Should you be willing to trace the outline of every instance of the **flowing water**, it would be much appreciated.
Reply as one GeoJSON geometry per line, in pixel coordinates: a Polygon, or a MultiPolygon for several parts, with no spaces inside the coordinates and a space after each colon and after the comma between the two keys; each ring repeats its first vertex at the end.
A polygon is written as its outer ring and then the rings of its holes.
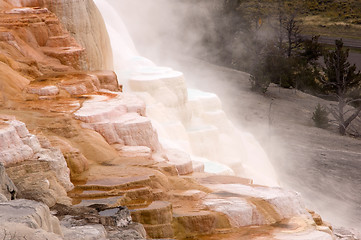
{"type": "Polygon", "coordinates": [[[189,153],[193,162],[204,162],[206,171],[228,174],[234,173],[241,176],[253,179],[255,183],[273,186],[278,186],[277,177],[264,150],[251,134],[236,128],[224,113],[220,99],[215,94],[204,92],[198,89],[187,89],[187,83],[182,73],[167,67],[158,67],[151,61],[139,55],[123,22],[119,12],[119,0],[95,0],[96,4],[102,13],[110,36],[116,72],[126,91],[132,91],[145,101],[147,105],[147,115],[151,120],[158,133],[159,139],[164,148],[178,149],[189,153]]]}

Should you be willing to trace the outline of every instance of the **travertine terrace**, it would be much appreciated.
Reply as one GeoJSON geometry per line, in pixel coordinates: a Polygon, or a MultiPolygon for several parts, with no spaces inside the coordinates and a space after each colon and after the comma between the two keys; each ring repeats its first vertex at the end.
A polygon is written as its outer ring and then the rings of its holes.
{"type": "MultiPolygon", "coordinates": [[[[170,95],[161,94],[156,81],[143,83],[141,77],[134,77],[130,83],[138,91],[146,91],[149,87],[153,92],[140,96],[133,93],[122,92],[115,73],[110,68],[109,45],[95,50],[102,53],[101,58],[108,64],[101,64],[89,46],[105,46],[105,42],[98,36],[78,41],[74,39],[90,37],[71,31],[80,29],[69,8],[77,8],[85,19],[97,18],[97,27],[106,33],[105,26],[98,12],[85,10],[95,8],[93,1],[12,1],[0,1],[0,162],[4,164],[9,177],[18,189],[17,197],[44,202],[31,211],[42,211],[42,218],[48,219],[46,226],[28,225],[29,229],[41,229],[39,239],[71,239],[72,234],[84,237],[87,233],[86,227],[61,230],[58,222],[47,209],[61,204],[85,207],[96,204],[111,208],[122,206],[128,207],[133,220],[142,224],[149,238],[234,239],[334,239],[332,229],[317,215],[306,210],[299,194],[276,187],[270,187],[253,184],[253,180],[236,176],[205,173],[202,162],[194,161],[189,154],[162,144],[152,121],[147,114],[157,109],[155,104],[148,110],[147,96],[152,95],[170,106],[189,101],[189,106],[195,113],[197,108],[207,108],[217,104],[217,98],[205,98],[202,103],[195,101],[193,95],[186,91],[184,79],[174,75],[169,76],[165,81],[170,84],[175,81],[177,86],[167,88],[174,91],[171,99],[163,98],[170,95]],[[68,18],[64,26],[59,19],[68,18]]],[[[11,221],[0,210],[0,236],[5,231],[16,232],[16,226],[9,227],[11,221]]],[[[0,209],[13,204],[20,211],[21,200],[0,203],[0,209]]],[[[116,236],[102,230],[96,239],[117,239],[110,236],[116,236]]],[[[20,227],[22,219],[16,220],[20,227]]],[[[90,231],[99,228],[89,227],[90,231]]]]}

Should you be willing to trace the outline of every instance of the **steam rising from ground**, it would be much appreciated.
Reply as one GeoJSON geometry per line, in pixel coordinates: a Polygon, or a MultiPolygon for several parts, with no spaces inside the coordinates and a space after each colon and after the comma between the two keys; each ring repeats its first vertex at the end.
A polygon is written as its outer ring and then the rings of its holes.
{"type": "MultiPolygon", "coordinates": [[[[120,63],[115,69],[120,77],[129,84],[129,88],[137,93],[147,104],[147,116],[152,119],[153,124],[157,129],[162,146],[181,149],[191,154],[193,162],[206,162],[205,169],[224,169],[219,163],[224,164],[231,168],[236,174],[253,179],[255,183],[274,186],[278,185],[273,168],[263,150],[251,134],[236,129],[223,112],[219,98],[213,94],[197,90],[187,89],[182,73],[163,67],[158,67],[148,60],[137,55],[132,43],[128,48],[129,41],[123,41],[121,38],[128,34],[126,30],[122,25],[121,19],[113,14],[108,14],[109,3],[115,9],[126,6],[117,1],[96,1],[105,18],[105,22],[110,30],[110,36],[114,50],[115,64],[120,63]],[[214,167],[215,163],[218,162],[218,167],[214,167]]],[[[166,37],[157,36],[157,40],[164,39],[170,42],[179,43],[166,37]]],[[[168,21],[166,26],[174,28],[177,23],[168,21]]],[[[138,11],[136,15],[147,16],[148,14],[138,11]]],[[[148,28],[142,25],[141,32],[148,28]]],[[[152,46],[153,41],[148,41],[149,46],[152,46]]],[[[153,31],[158,32],[158,28],[154,27],[153,31]]],[[[148,33],[142,32],[143,38],[148,33]]],[[[180,18],[175,17],[169,20],[175,20],[180,18]]],[[[129,14],[129,5],[126,10],[129,14]]],[[[175,10],[169,6],[169,10],[175,10]]],[[[169,19],[164,18],[163,22],[169,19]]]]}
{"type": "MultiPolygon", "coordinates": [[[[204,39],[212,39],[216,33],[212,18],[214,9],[216,9],[221,1],[215,0],[202,1],[186,0],[182,1],[176,0],[113,0],[112,5],[120,14],[132,37],[139,52],[159,65],[171,66],[183,72],[187,81],[187,85],[216,93],[221,97],[226,111],[235,121],[237,125],[246,124],[256,135],[261,143],[266,149],[276,169],[280,174],[284,185],[302,192],[311,208],[321,211],[326,220],[332,221],[338,224],[357,227],[357,223],[358,219],[353,212],[357,207],[354,199],[349,199],[346,203],[334,196],[332,191],[340,191],[340,189],[331,189],[337,186],[337,181],[328,170],[316,165],[314,161],[320,157],[315,155],[317,149],[310,140],[315,136],[299,136],[311,128],[303,128],[296,131],[283,131],[298,126],[299,122],[278,122],[282,118],[276,114],[294,114],[282,112],[283,104],[290,104],[287,94],[294,94],[290,91],[284,95],[278,90],[270,90],[272,96],[267,99],[260,95],[255,95],[249,91],[248,75],[243,73],[208,64],[192,57],[203,56],[201,58],[213,61],[205,56],[214,56],[218,49],[208,49],[203,46],[204,39]],[[312,148],[316,150],[311,153],[307,152],[312,148]],[[297,144],[290,147],[289,142],[297,144]],[[197,21],[200,17],[203,21],[197,21]],[[303,145],[302,141],[308,142],[303,145]],[[273,96],[276,100],[271,100],[273,96]],[[211,50],[212,54],[208,54],[211,50]]],[[[356,183],[351,183],[345,184],[342,190],[346,195],[351,195],[356,183]]],[[[233,49],[238,52],[243,50],[244,44],[240,43],[233,49]]],[[[313,104],[319,100],[314,100],[309,106],[305,107],[306,112],[313,108],[313,104]]],[[[298,103],[295,103],[295,111],[298,111],[298,103]]],[[[298,112],[302,118],[310,118],[302,116],[303,112],[298,112]]],[[[120,60],[118,67],[124,67],[120,60]]],[[[325,133],[315,131],[320,135],[325,133]]],[[[134,52],[129,55],[137,53],[134,47],[134,52]]],[[[259,168],[265,167],[260,164],[259,168]]]]}
{"type": "MultiPolygon", "coordinates": [[[[150,1],[138,0],[117,0],[112,2],[113,6],[119,11],[140,53],[160,65],[171,66],[182,71],[185,75],[188,87],[197,87],[203,90],[214,92],[222,98],[226,112],[234,119],[236,124],[245,125],[254,132],[260,142],[266,149],[280,175],[283,185],[302,192],[310,208],[317,210],[328,220],[336,224],[360,228],[359,223],[361,213],[360,209],[361,203],[359,199],[359,183],[353,176],[348,180],[343,174],[352,172],[352,165],[338,160],[344,158],[358,161],[358,157],[341,154],[340,158],[326,151],[328,155],[324,160],[318,151],[322,151],[324,142],[314,144],[315,135],[332,139],[335,143],[344,141],[319,129],[312,130],[315,134],[305,135],[310,128],[299,128],[299,124],[304,125],[304,122],[283,122],[282,117],[277,114],[300,114],[298,118],[305,122],[310,119],[311,111],[319,100],[309,96],[300,96],[304,99],[310,97],[310,102],[303,108],[307,113],[299,112],[300,107],[298,102],[294,104],[291,96],[294,92],[288,91],[285,96],[279,89],[271,89],[268,100],[262,96],[256,96],[249,92],[248,75],[243,73],[208,64],[192,57],[200,56],[208,61],[214,62],[209,56],[215,56],[219,49],[210,49],[204,46],[205,39],[213,40],[217,34],[213,18],[214,12],[222,1],[214,0],[199,1],[189,0],[154,0],[150,1]],[[296,113],[284,112],[281,109],[291,109],[294,107],[296,113]],[[293,105],[287,107],[281,104],[293,105]]],[[[240,43],[236,46],[229,46],[238,54],[244,50],[244,45],[240,43]]],[[[337,146],[339,151],[343,152],[342,146],[337,146]]]]}
{"type": "Polygon", "coordinates": [[[215,36],[214,27],[214,22],[211,14],[221,1],[200,1],[154,0],[150,1],[134,0],[120,0],[111,2],[120,13],[127,27],[138,50],[146,57],[160,65],[169,60],[176,54],[190,54],[194,56],[198,54],[203,54],[206,52],[202,44],[205,35],[211,38],[215,36]]]}

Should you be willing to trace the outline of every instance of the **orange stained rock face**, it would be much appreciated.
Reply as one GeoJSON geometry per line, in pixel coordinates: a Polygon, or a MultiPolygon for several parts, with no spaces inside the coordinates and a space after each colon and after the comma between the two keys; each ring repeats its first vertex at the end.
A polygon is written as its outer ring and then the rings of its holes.
{"type": "Polygon", "coordinates": [[[22,76],[30,80],[40,76],[46,73],[60,71],[70,71],[76,69],[81,69],[85,58],[85,50],[80,46],[76,42],[62,27],[55,15],[46,9],[38,8],[15,8],[1,11],[0,12],[0,60],[22,76]]]}

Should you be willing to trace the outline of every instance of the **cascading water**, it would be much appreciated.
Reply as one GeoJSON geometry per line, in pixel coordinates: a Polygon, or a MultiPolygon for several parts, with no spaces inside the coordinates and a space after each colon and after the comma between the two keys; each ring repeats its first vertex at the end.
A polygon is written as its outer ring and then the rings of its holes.
{"type": "Polygon", "coordinates": [[[117,0],[94,0],[102,14],[106,24],[112,45],[115,71],[126,90],[131,90],[144,100],[147,106],[147,115],[151,120],[158,133],[159,139],[164,148],[181,150],[189,153],[194,163],[201,162],[205,164],[205,171],[226,174],[234,174],[253,179],[255,183],[271,186],[278,186],[276,175],[263,149],[251,134],[236,129],[227,117],[222,108],[220,99],[215,94],[193,89],[188,89],[182,73],[165,67],[159,67],[147,59],[139,55],[120,16],[117,12],[117,0]]]}

